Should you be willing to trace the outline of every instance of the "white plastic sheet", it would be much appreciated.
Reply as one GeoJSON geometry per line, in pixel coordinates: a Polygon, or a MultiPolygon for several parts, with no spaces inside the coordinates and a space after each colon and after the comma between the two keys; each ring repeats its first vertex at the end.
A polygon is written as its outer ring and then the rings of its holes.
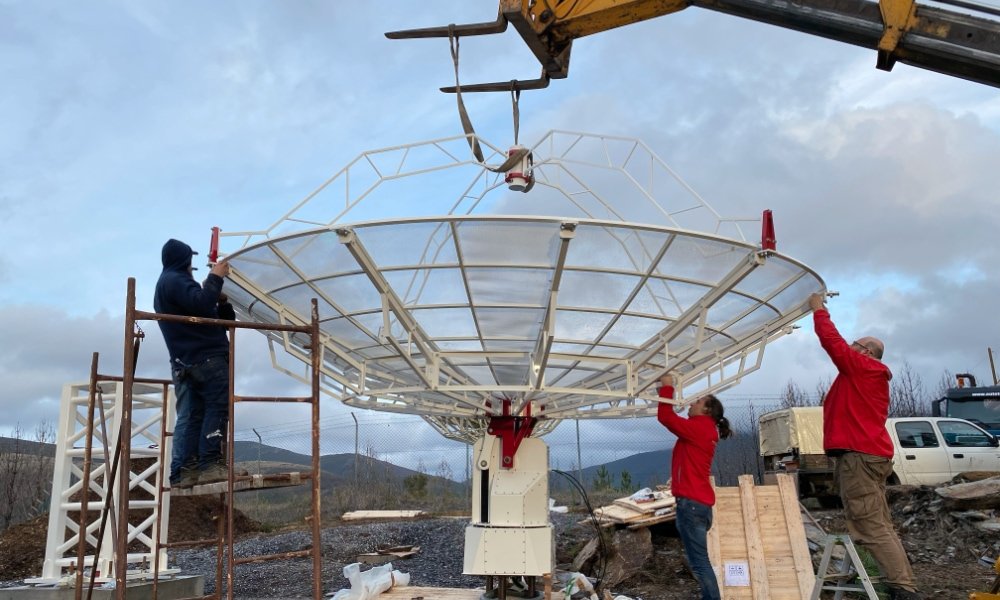
{"type": "Polygon", "coordinates": [[[393,569],[391,562],[373,568],[367,571],[362,572],[360,563],[353,563],[345,566],[343,570],[344,575],[352,586],[348,589],[341,589],[332,596],[332,600],[375,600],[383,592],[395,586],[405,586],[409,585],[410,578],[409,574],[393,569]]]}

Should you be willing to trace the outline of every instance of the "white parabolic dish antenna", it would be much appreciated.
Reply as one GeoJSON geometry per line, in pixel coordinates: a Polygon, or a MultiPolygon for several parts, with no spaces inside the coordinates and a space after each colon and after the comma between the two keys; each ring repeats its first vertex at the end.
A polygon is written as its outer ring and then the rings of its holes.
{"type": "MultiPolygon", "coordinates": [[[[472,159],[466,135],[365,152],[262,232],[223,233],[222,242],[232,269],[226,290],[242,320],[308,324],[312,298],[318,299],[322,333],[322,385],[325,392],[351,406],[420,415],[447,437],[469,441],[480,438],[487,417],[500,415],[504,403],[512,415],[538,417],[534,435],[545,434],[564,418],[613,418],[656,415],[656,380],[668,370],[681,374],[686,399],[727,388],[761,365],[764,349],[807,312],[807,295],[826,289],[821,278],[808,267],[744,236],[744,227],[762,231],[751,219],[723,219],[640,140],[553,130],[532,147],[534,186],[526,193],[509,190],[504,177],[472,159]]],[[[272,341],[309,365],[307,340],[274,332],[272,341]]],[[[503,163],[508,152],[480,138],[490,164],[503,163]]]]}

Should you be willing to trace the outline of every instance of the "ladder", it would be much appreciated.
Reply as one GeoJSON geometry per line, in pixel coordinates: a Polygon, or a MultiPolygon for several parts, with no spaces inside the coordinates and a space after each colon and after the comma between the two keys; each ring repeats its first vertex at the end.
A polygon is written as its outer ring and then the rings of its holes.
{"type": "Polygon", "coordinates": [[[824,540],[822,557],[818,568],[816,582],[812,591],[811,600],[819,600],[822,591],[835,591],[834,600],[841,600],[846,592],[866,594],[870,600],[879,600],[873,585],[873,580],[868,574],[853,542],[848,534],[828,534],[824,540]],[[829,572],[835,548],[842,545],[842,557],[837,564],[833,565],[835,571],[829,572]],[[856,584],[855,579],[859,580],[856,584]]]}

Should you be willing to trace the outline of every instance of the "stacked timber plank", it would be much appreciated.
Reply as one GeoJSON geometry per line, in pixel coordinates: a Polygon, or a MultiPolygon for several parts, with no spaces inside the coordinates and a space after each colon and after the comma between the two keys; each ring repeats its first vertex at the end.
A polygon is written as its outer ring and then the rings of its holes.
{"type": "Polygon", "coordinates": [[[676,501],[670,492],[668,487],[660,487],[655,491],[647,494],[637,493],[632,496],[614,500],[611,505],[601,507],[593,511],[599,522],[603,527],[619,526],[623,525],[630,529],[636,529],[675,519],[675,509],[676,501]]]}

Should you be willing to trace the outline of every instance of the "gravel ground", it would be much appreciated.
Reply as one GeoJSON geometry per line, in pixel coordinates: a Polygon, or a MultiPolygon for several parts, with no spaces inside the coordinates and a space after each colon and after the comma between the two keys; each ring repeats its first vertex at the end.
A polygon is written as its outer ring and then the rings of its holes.
{"type": "MultiPolygon", "coordinates": [[[[322,530],[321,535],[323,559],[322,584],[324,596],[350,586],[343,574],[344,565],[356,562],[358,553],[372,552],[380,547],[404,545],[421,546],[418,554],[411,558],[394,562],[393,567],[410,575],[412,586],[474,588],[483,586],[483,577],[462,576],[464,533],[468,518],[435,518],[403,521],[342,524],[322,530]]],[[[312,573],[311,558],[272,561],[237,566],[234,575],[235,595],[242,598],[262,597],[277,598],[309,597],[312,593],[312,573]]],[[[307,549],[311,543],[311,535],[303,530],[284,533],[249,536],[235,543],[235,557],[265,555],[307,549]]],[[[186,574],[203,574],[205,578],[205,594],[212,594],[215,589],[215,548],[172,551],[170,563],[186,574]]],[[[558,540],[561,533],[572,528],[587,531],[581,527],[573,527],[581,516],[552,514],[558,540]]]]}

